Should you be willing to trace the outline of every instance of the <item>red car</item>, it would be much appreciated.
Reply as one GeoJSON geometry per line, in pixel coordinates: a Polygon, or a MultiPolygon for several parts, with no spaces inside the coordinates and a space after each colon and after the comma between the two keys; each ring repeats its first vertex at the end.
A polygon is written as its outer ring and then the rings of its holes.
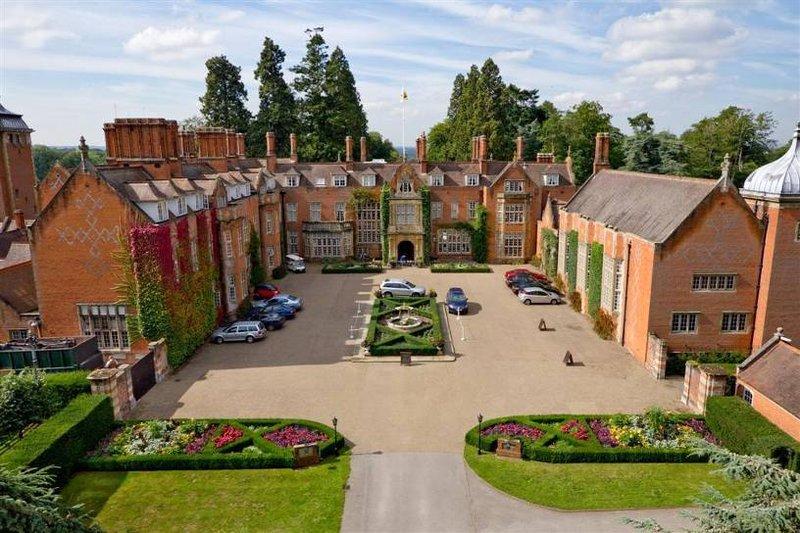
{"type": "Polygon", "coordinates": [[[514,278],[518,276],[524,276],[532,278],[535,280],[549,282],[549,279],[545,275],[526,269],[522,268],[513,269],[506,272],[504,276],[506,285],[509,286],[514,278]]]}
{"type": "Polygon", "coordinates": [[[254,299],[257,300],[266,299],[270,299],[281,293],[280,292],[280,289],[276,286],[270,283],[261,283],[255,287],[254,292],[254,299]]]}

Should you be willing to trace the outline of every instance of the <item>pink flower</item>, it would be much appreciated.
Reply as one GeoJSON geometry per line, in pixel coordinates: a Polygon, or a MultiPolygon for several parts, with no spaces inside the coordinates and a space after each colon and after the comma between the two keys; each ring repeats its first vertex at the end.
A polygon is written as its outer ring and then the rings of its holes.
{"type": "Polygon", "coordinates": [[[216,448],[220,448],[228,444],[237,440],[242,437],[243,431],[230,425],[226,425],[223,429],[222,433],[214,439],[214,444],[216,448]]]}
{"type": "Polygon", "coordinates": [[[303,426],[295,425],[289,425],[264,435],[264,438],[281,447],[291,447],[300,444],[305,444],[325,441],[328,439],[327,435],[303,426]]]}
{"type": "Polygon", "coordinates": [[[497,435],[515,437],[526,437],[532,440],[537,440],[543,435],[543,431],[537,428],[525,425],[515,422],[507,422],[493,425],[481,431],[481,436],[497,435]]]}

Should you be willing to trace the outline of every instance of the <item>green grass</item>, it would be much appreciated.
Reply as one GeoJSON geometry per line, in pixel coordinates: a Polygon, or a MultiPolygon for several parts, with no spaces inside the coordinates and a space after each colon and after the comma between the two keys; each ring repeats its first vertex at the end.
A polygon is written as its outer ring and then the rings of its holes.
{"type": "Polygon", "coordinates": [[[83,472],[75,475],[61,493],[69,504],[83,503],[104,530],[110,532],[260,531],[339,531],[344,503],[344,487],[349,474],[349,455],[325,461],[321,466],[298,470],[285,469],[121,472],[83,472]]]}
{"type": "Polygon", "coordinates": [[[742,489],[740,485],[726,480],[721,474],[711,473],[717,466],[700,463],[549,463],[500,459],[491,454],[478,455],[475,447],[467,445],[465,449],[465,459],[476,474],[499,490],[531,503],[566,510],[602,510],[648,508],[664,508],[692,505],[695,497],[700,496],[705,486],[710,484],[726,494],[735,494],[742,489]]]}

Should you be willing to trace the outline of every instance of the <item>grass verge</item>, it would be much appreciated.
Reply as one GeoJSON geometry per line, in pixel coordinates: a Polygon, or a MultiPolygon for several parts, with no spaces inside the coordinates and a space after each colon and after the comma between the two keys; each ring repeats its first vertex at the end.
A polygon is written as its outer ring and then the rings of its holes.
{"type": "Polygon", "coordinates": [[[717,467],[713,465],[697,463],[569,463],[561,464],[500,459],[492,454],[477,455],[476,447],[466,445],[465,458],[468,464],[476,474],[496,489],[531,503],[564,510],[610,510],[644,508],[665,508],[692,505],[694,498],[700,496],[705,485],[711,485],[731,496],[741,490],[741,485],[728,481],[720,474],[712,473],[717,467]]]}
{"type": "Polygon", "coordinates": [[[280,469],[250,470],[160,471],[108,472],[82,472],[74,476],[62,492],[62,497],[69,504],[83,503],[105,531],[147,532],[266,531],[339,531],[344,505],[344,487],[349,474],[349,455],[328,460],[316,467],[297,470],[280,469]]]}

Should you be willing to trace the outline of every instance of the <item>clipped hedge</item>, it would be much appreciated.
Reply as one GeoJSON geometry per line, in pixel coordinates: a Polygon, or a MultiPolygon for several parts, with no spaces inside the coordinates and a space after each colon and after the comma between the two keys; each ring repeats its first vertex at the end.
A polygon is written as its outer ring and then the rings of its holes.
{"type": "Polygon", "coordinates": [[[557,277],[558,249],[559,244],[557,234],[551,229],[547,228],[543,228],[541,233],[542,239],[542,245],[541,268],[550,279],[554,279],[557,277]]]}
{"type": "Polygon", "coordinates": [[[322,268],[322,273],[325,274],[353,273],[379,273],[383,271],[383,267],[379,264],[363,262],[334,262],[324,264],[322,268]]]}
{"type": "Polygon", "coordinates": [[[747,354],[741,352],[729,351],[706,351],[702,352],[669,354],[667,361],[666,370],[667,375],[684,375],[685,371],[685,366],[688,361],[693,361],[702,364],[716,364],[720,363],[729,364],[738,364],[746,360],[747,354]]]}
{"type": "Polygon", "coordinates": [[[800,471],[800,443],[773,424],[739,397],[735,396],[714,396],[707,399],[705,416],[708,426],[725,447],[736,453],[777,458],[786,450],[790,450],[792,455],[785,466],[796,471],[800,471]]]}
{"type": "Polygon", "coordinates": [[[112,429],[114,422],[113,408],[109,397],[102,395],[81,395],[72,400],[66,407],[27,434],[0,457],[0,462],[15,467],[44,467],[52,464],[58,467],[55,473],[55,484],[60,485],[67,481],[76,465],[84,455],[96,445],[98,441],[112,429]]]}
{"type": "MultiPolygon", "coordinates": [[[[522,442],[522,459],[544,462],[559,463],[620,463],[643,462],[663,463],[676,462],[706,462],[707,458],[693,454],[688,450],[660,448],[604,447],[600,444],[593,432],[589,429],[589,441],[581,441],[569,435],[545,426],[549,424],[560,423],[570,420],[577,420],[582,424],[589,428],[588,420],[597,419],[605,420],[614,415],[554,415],[522,415],[503,417],[484,421],[481,425],[482,430],[500,423],[515,422],[540,429],[544,434],[535,441],[525,437],[514,437],[522,442]],[[559,449],[546,447],[559,439],[577,447],[573,449],[559,449]]],[[[481,449],[492,454],[496,449],[498,439],[504,436],[495,434],[481,437],[481,449]]],[[[478,429],[476,425],[466,433],[465,440],[467,444],[478,447],[478,429]]],[[[702,418],[691,414],[674,414],[677,419],[702,418]]]]}
{"type": "Polygon", "coordinates": [[[587,267],[587,277],[586,281],[587,287],[587,310],[590,317],[594,318],[599,310],[602,290],[602,277],[604,250],[603,244],[597,243],[590,243],[590,255],[587,267]]]}
{"type": "Polygon", "coordinates": [[[409,351],[416,355],[437,355],[444,344],[443,328],[436,300],[435,294],[432,290],[429,296],[419,297],[376,297],[373,303],[366,337],[362,344],[374,356],[385,356],[398,355],[402,351],[409,351]],[[393,330],[379,324],[378,320],[384,315],[390,312],[399,305],[412,305],[420,315],[430,319],[432,324],[428,327],[422,326],[417,330],[405,333],[393,330]],[[384,339],[379,339],[379,333],[388,337],[384,339]],[[431,333],[423,337],[418,333],[431,333]]]}
{"type": "MultiPolygon", "coordinates": [[[[116,456],[93,456],[82,459],[80,465],[83,469],[104,471],[167,470],[253,469],[272,468],[294,468],[294,463],[292,448],[283,448],[262,437],[262,435],[293,424],[308,427],[326,435],[329,439],[319,443],[320,457],[325,458],[331,456],[347,447],[345,438],[339,432],[334,444],[334,431],[331,427],[317,422],[300,419],[201,419],[197,421],[217,424],[216,436],[226,424],[243,430],[243,437],[214,451],[203,451],[193,454],[138,455],[116,456]],[[240,450],[249,445],[257,447],[262,453],[247,453],[240,450]],[[256,431],[250,430],[248,426],[263,426],[256,431]]],[[[132,420],[116,426],[130,425],[145,422],[142,420],[132,420]]]]}
{"type": "Polygon", "coordinates": [[[45,379],[45,388],[51,392],[58,408],[62,408],[68,404],[74,398],[82,394],[89,394],[91,391],[90,383],[87,378],[89,371],[78,370],[76,371],[53,373],[47,373],[45,379]]]}
{"type": "Polygon", "coordinates": [[[430,266],[430,271],[433,273],[490,273],[492,270],[489,265],[481,263],[463,262],[445,262],[441,263],[435,263],[430,266]]]}

